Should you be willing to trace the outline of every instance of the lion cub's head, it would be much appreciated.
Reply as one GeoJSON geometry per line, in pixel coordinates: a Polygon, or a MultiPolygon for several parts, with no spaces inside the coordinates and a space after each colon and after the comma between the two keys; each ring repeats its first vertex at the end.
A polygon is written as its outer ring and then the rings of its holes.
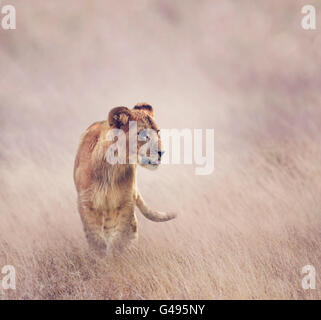
{"type": "Polygon", "coordinates": [[[154,112],[152,106],[146,103],[138,103],[133,109],[129,109],[126,107],[116,107],[111,110],[108,116],[109,125],[111,129],[121,129],[126,135],[126,163],[138,163],[143,167],[153,170],[159,166],[164,151],[162,149],[160,135],[160,131],[154,120],[154,112]]]}

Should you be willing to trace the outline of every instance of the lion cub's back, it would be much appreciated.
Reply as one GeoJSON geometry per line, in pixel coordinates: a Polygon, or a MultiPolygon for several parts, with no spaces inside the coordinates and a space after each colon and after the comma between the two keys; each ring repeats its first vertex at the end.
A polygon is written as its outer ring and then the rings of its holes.
{"type": "Polygon", "coordinates": [[[104,125],[105,121],[100,121],[94,123],[88,127],[81,137],[74,163],[74,180],[77,191],[83,190],[88,188],[90,184],[91,172],[90,173],[91,167],[91,161],[92,153],[100,137],[103,125],[104,125]]]}

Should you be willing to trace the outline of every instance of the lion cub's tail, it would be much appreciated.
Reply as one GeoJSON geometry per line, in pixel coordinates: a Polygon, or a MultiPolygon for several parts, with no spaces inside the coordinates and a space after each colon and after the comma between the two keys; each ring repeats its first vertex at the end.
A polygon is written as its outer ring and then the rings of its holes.
{"type": "Polygon", "coordinates": [[[141,212],[146,218],[151,220],[155,222],[163,222],[174,219],[177,215],[174,213],[166,213],[154,211],[149,208],[148,207],[144,201],[140,193],[138,193],[136,203],[137,206],[141,212]]]}

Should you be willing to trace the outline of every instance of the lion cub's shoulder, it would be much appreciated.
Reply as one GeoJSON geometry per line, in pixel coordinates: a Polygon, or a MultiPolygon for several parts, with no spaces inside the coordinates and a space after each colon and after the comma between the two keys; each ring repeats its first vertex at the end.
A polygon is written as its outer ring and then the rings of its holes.
{"type": "Polygon", "coordinates": [[[107,121],[98,121],[93,123],[86,129],[86,130],[84,134],[84,136],[88,134],[92,134],[96,133],[96,134],[101,132],[102,128],[106,122],[107,121]]]}
{"type": "Polygon", "coordinates": [[[105,124],[105,121],[98,121],[100,122],[96,122],[89,126],[82,136],[80,140],[80,144],[79,148],[84,149],[91,152],[94,148],[98,141],[104,124],[105,124]]]}
{"type": "Polygon", "coordinates": [[[83,167],[87,167],[87,169],[89,164],[90,166],[90,160],[94,149],[98,141],[99,141],[103,126],[104,126],[105,122],[106,121],[100,121],[94,123],[88,127],[86,131],[82,134],[78,148],[74,164],[74,176],[75,180],[77,175],[76,176],[77,169],[80,167],[81,163],[83,167]]]}

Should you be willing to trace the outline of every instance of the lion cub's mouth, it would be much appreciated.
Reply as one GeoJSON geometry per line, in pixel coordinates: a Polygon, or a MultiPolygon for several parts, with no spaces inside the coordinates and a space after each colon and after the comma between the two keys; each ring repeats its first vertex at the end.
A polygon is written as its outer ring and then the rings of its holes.
{"type": "Polygon", "coordinates": [[[147,165],[150,166],[154,169],[157,169],[159,167],[159,163],[152,163],[152,162],[147,165]]]}
{"type": "Polygon", "coordinates": [[[159,166],[159,164],[153,164],[152,163],[142,166],[150,170],[156,170],[159,166]]]}
{"type": "Polygon", "coordinates": [[[151,159],[144,157],[140,159],[139,163],[142,167],[147,168],[153,170],[157,169],[159,166],[160,162],[158,161],[152,161],[151,159]]]}

